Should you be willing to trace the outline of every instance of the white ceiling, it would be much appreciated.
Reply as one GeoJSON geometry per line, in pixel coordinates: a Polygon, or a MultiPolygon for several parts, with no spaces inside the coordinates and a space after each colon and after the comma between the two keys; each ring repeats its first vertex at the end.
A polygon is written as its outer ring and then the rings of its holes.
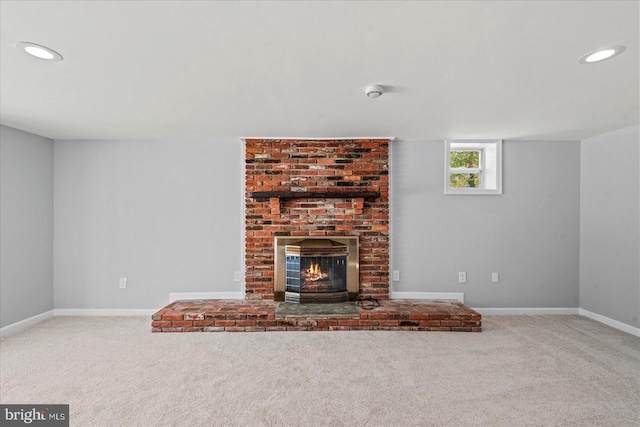
{"type": "Polygon", "coordinates": [[[1,124],[57,139],[174,139],[225,140],[250,136],[273,137],[326,137],[393,136],[401,139],[490,138],[542,140],[579,139],[639,123],[639,1],[298,1],[217,2],[193,1],[4,1],[0,2],[1,44],[1,124]],[[63,62],[48,62],[30,57],[14,47],[21,40],[46,45],[63,55],[63,62]],[[624,54],[602,63],[584,65],[577,63],[580,55],[606,45],[626,45],[624,54]],[[367,99],[362,91],[367,84],[383,84],[389,91],[377,99],[367,99]]]}

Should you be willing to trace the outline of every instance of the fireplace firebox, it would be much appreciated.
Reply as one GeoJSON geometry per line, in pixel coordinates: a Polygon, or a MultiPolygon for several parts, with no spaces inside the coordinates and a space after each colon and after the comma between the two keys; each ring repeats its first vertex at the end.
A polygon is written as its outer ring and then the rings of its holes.
{"type": "Polygon", "coordinates": [[[285,301],[300,303],[328,303],[348,301],[347,284],[347,266],[348,246],[329,239],[305,240],[285,245],[286,266],[285,301]]]}
{"type": "Polygon", "coordinates": [[[275,253],[275,300],[297,303],[331,303],[355,300],[358,294],[358,277],[359,273],[358,258],[358,237],[350,237],[322,238],[314,237],[276,237],[275,253]]]}

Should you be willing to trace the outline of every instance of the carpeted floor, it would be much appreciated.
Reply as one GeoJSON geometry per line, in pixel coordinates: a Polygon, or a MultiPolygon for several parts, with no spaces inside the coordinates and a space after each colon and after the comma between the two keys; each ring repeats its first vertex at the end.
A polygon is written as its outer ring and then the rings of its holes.
{"type": "Polygon", "coordinates": [[[484,316],[482,333],[391,332],[387,331],[151,334],[147,317],[55,317],[22,332],[2,338],[0,350],[0,403],[69,403],[71,426],[524,426],[640,426],[640,339],[580,316],[484,316]]]}

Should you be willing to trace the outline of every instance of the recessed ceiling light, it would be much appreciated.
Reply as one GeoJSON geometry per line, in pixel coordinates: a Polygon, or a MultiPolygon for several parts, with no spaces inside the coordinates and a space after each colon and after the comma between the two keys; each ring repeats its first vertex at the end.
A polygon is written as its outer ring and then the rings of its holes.
{"type": "Polygon", "coordinates": [[[620,54],[625,50],[625,46],[612,46],[599,49],[595,51],[590,52],[584,55],[579,59],[579,63],[586,64],[593,63],[609,59],[620,54]]]}
{"type": "Polygon", "coordinates": [[[16,45],[17,48],[23,50],[27,53],[31,55],[40,59],[48,60],[53,61],[60,61],[63,59],[61,55],[53,50],[44,46],[29,42],[18,42],[16,45]]]}

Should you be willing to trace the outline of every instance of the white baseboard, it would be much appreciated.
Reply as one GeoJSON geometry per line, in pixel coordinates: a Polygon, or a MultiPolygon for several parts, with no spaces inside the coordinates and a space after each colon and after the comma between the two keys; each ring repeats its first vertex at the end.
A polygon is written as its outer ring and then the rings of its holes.
{"type": "Polygon", "coordinates": [[[54,316],[146,316],[150,316],[159,310],[156,309],[54,309],[54,316]]]}
{"type": "Polygon", "coordinates": [[[619,330],[632,334],[632,335],[640,337],[640,328],[635,327],[621,322],[589,311],[581,308],[579,310],[579,314],[619,330]]]}
{"type": "Polygon", "coordinates": [[[476,311],[483,315],[579,315],[579,308],[472,308],[476,311]]]}
{"type": "Polygon", "coordinates": [[[191,292],[187,293],[169,293],[169,304],[177,300],[183,300],[206,299],[221,299],[242,300],[246,298],[243,292],[191,292]]]}
{"type": "Polygon", "coordinates": [[[6,326],[0,329],[0,336],[6,336],[18,332],[34,325],[48,319],[53,317],[55,315],[54,310],[52,310],[42,313],[6,326]]]}
{"type": "Polygon", "coordinates": [[[607,317],[589,311],[581,308],[472,308],[476,311],[483,315],[581,315],[627,333],[640,337],[640,328],[635,327],[607,317]]]}
{"type": "Polygon", "coordinates": [[[392,300],[393,299],[404,299],[427,300],[455,300],[464,303],[464,293],[456,293],[434,292],[392,292],[390,296],[392,300]]]}

